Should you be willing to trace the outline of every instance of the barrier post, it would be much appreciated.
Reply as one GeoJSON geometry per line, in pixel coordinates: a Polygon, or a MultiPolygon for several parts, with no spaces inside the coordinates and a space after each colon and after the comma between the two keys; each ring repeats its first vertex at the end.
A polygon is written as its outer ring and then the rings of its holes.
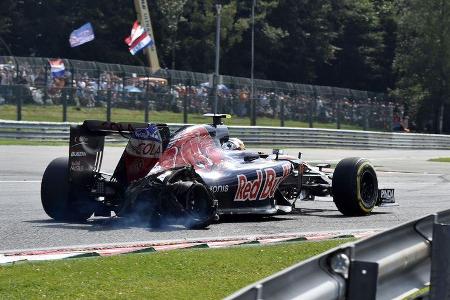
{"type": "MultiPolygon", "coordinates": [[[[70,76],[69,95],[69,103],[74,103],[74,92],[75,94],[74,83],[75,79],[74,75],[75,73],[75,69],[72,64],[70,60],[68,60],[68,61],[70,68],[71,76],[70,76]]],[[[63,115],[63,121],[66,122],[67,120],[67,101],[66,96],[64,100],[63,115]]],[[[98,87],[100,86],[99,84],[98,87]]]]}
{"type": "Polygon", "coordinates": [[[111,120],[111,90],[108,86],[107,92],[106,111],[106,118],[109,123],[111,120]]]}
{"type": "Polygon", "coordinates": [[[363,124],[363,130],[366,131],[368,130],[369,126],[369,119],[368,121],[369,114],[368,112],[369,108],[369,104],[367,103],[368,104],[364,104],[364,108],[363,119],[364,117],[363,124]]]}
{"type": "Polygon", "coordinates": [[[285,126],[285,118],[284,113],[285,115],[284,99],[281,99],[280,104],[280,126],[283,127],[285,126]]]}
{"type": "Polygon", "coordinates": [[[374,262],[356,261],[352,261],[350,266],[348,282],[347,295],[347,300],[356,300],[360,299],[375,300],[377,291],[377,284],[379,269],[378,263],[374,262]]]}
{"type": "Polygon", "coordinates": [[[337,129],[341,129],[341,100],[339,97],[336,101],[336,125],[337,129]]]}
{"type": "Polygon", "coordinates": [[[450,255],[449,257],[450,249],[450,224],[445,224],[439,223],[438,217],[436,214],[433,226],[433,230],[431,252],[431,262],[430,285],[430,300],[446,299],[450,299],[450,255]]]}
{"type": "Polygon", "coordinates": [[[149,101],[148,97],[145,97],[144,104],[144,122],[147,123],[149,122],[149,101]]]}
{"type": "Polygon", "coordinates": [[[62,98],[63,111],[62,114],[62,120],[63,122],[67,122],[67,88],[63,88],[61,96],[62,98]]]}
{"type": "Polygon", "coordinates": [[[47,103],[48,95],[48,75],[49,67],[47,63],[44,68],[45,72],[44,85],[44,105],[48,104],[47,103]]]}
{"type": "Polygon", "coordinates": [[[316,87],[313,87],[313,97],[309,102],[309,128],[313,128],[314,109],[316,102],[317,96],[316,87]]]}
{"type": "Polygon", "coordinates": [[[187,109],[188,111],[187,102],[187,97],[186,93],[183,97],[183,123],[186,124],[188,123],[188,114],[187,109]]]}
{"type": "Polygon", "coordinates": [[[391,132],[393,131],[393,123],[394,113],[394,109],[393,105],[389,105],[389,112],[388,127],[388,131],[391,132]]]}
{"type": "Polygon", "coordinates": [[[22,85],[16,85],[17,89],[16,96],[16,105],[17,121],[21,121],[22,119],[22,105],[23,101],[22,96],[23,91],[22,89],[22,85]]]}

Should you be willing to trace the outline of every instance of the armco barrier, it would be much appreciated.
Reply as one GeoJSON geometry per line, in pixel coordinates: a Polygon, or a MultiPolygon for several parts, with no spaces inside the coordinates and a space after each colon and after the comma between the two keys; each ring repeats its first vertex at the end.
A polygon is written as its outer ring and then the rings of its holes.
{"type": "MultiPolygon", "coordinates": [[[[388,148],[421,149],[443,149],[450,150],[450,135],[421,134],[409,133],[395,133],[360,131],[306,128],[302,128],[249,126],[229,126],[230,136],[234,136],[242,139],[247,145],[254,146],[256,145],[261,146],[285,148],[292,147],[307,147],[350,148],[373,149],[388,148]]],[[[69,136],[69,125],[77,123],[36,122],[20,121],[0,120],[0,138],[34,139],[41,140],[67,140],[69,136]]],[[[172,131],[175,130],[186,124],[168,124],[172,131]]]]}
{"type": "Polygon", "coordinates": [[[359,242],[346,244],[293,266],[247,287],[226,298],[226,300],[299,299],[305,300],[312,299],[352,299],[400,299],[422,288],[431,283],[430,300],[450,299],[450,260],[447,251],[450,247],[450,209],[434,215],[430,215],[368,238],[359,242]]]}

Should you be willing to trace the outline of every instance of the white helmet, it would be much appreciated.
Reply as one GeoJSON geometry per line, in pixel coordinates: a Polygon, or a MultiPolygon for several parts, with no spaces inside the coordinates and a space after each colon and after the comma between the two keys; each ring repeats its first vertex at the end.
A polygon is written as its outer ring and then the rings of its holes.
{"type": "Polygon", "coordinates": [[[230,138],[228,141],[222,144],[222,149],[227,150],[245,150],[245,146],[243,142],[240,139],[236,138],[230,138]]]}

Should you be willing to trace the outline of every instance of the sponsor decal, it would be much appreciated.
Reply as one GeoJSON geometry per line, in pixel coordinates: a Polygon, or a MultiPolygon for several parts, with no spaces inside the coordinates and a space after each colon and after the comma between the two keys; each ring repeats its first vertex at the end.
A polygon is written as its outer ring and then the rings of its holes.
{"type": "Polygon", "coordinates": [[[253,180],[249,181],[246,175],[242,174],[237,175],[238,181],[238,185],[236,193],[233,201],[245,201],[264,200],[269,199],[274,197],[275,192],[279,185],[291,172],[291,164],[283,164],[282,167],[283,171],[281,176],[277,177],[276,171],[272,168],[268,168],[261,170],[256,170],[257,178],[253,180]],[[263,178],[263,173],[264,175],[264,181],[263,178]]]}
{"type": "Polygon", "coordinates": [[[162,148],[162,144],[161,139],[158,128],[152,124],[148,128],[142,129],[138,129],[134,132],[132,137],[130,139],[128,144],[126,148],[127,153],[133,156],[144,158],[158,158],[161,156],[162,148]]]}
{"type": "Polygon", "coordinates": [[[379,192],[379,199],[386,201],[395,201],[394,194],[394,189],[380,189],[379,192]]]}
{"type": "Polygon", "coordinates": [[[74,142],[79,143],[87,143],[88,141],[88,137],[84,136],[77,136],[74,138],[74,142]]]}
{"type": "Polygon", "coordinates": [[[84,170],[83,166],[82,166],[80,161],[72,161],[71,164],[70,169],[71,171],[82,172],[84,170]]]}
{"type": "Polygon", "coordinates": [[[210,191],[212,191],[214,193],[228,192],[229,186],[227,185],[219,185],[215,186],[210,186],[210,191]]]}
{"type": "Polygon", "coordinates": [[[121,123],[109,122],[104,122],[100,125],[102,126],[108,130],[121,132],[124,131],[134,132],[135,130],[135,129],[130,123],[126,124],[126,128],[125,129],[121,123]]]}
{"type": "Polygon", "coordinates": [[[78,151],[80,152],[71,152],[70,155],[72,157],[83,157],[87,156],[86,152],[82,151],[78,151]]]}
{"type": "Polygon", "coordinates": [[[263,178],[261,169],[256,171],[257,177],[256,179],[252,181],[248,181],[246,175],[241,174],[237,175],[238,179],[238,187],[235,196],[234,201],[256,200],[259,191],[262,183],[262,178],[263,178]]]}
{"type": "Polygon", "coordinates": [[[161,154],[161,143],[159,143],[152,141],[145,141],[145,142],[137,140],[130,140],[127,146],[126,151],[130,154],[137,157],[148,158],[159,158],[161,154]]]}
{"type": "Polygon", "coordinates": [[[147,128],[136,129],[133,133],[133,138],[143,140],[151,140],[159,142],[161,142],[161,139],[158,128],[153,124],[152,124],[147,128]]]}

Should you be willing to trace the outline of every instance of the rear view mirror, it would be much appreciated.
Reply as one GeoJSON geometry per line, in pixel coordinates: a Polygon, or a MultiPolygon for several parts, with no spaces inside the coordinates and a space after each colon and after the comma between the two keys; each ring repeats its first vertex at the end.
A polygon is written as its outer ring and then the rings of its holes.
{"type": "Polygon", "coordinates": [[[280,149],[273,149],[272,154],[281,155],[285,154],[284,153],[284,150],[280,149]]]}

